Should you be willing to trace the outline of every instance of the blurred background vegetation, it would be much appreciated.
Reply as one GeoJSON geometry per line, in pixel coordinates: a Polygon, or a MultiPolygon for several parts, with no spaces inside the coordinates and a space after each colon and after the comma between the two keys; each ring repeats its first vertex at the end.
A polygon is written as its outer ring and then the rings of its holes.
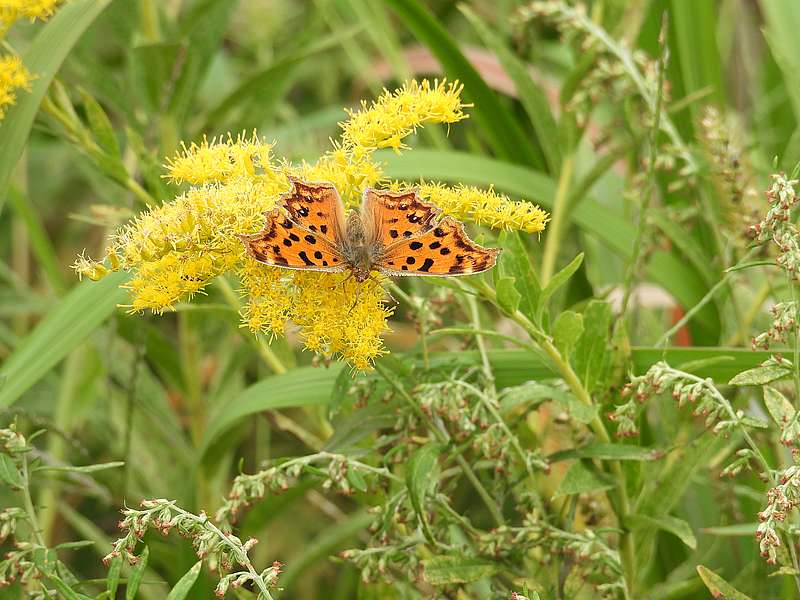
{"type": "MultiPolygon", "coordinates": [[[[39,78],[0,124],[0,418],[29,434],[43,428],[33,456],[46,465],[125,462],[121,468],[37,477],[32,490],[48,546],[76,539],[94,543],[59,553],[89,595],[105,588],[102,561],[115,537],[120,507],[147,498],[172,498],[187,510],[215,512],[239,472],[255,472],[267,459],[308,454],[324,446],[340,425],[328,407],[354,405],[349,368],[315,359],[293,335],[271,341],[266,359],[261,340],[240,329],[234,278],[164,316],[125,314],[124,273],[79,284],[69,266],[82,250],[101,256],[108,235],[146,206],[173,198],[177,189],[163,178],[162,163],[186,142],[251,130],[276,143],[275,154],[296,161],[317,158],[337,134],[343,111],[413,78],[440,77],[463,81],[471,119],[450,129],[434,125],[418,132],[408,153],[379,152],[389,176],[407,180],[432,179],[489,187],[551,210],[554,217],[541,239],[526,239],[523,247],[545,281],[583,251],[585,259],[554,301],[552,321],[561,310],[585,311],[590,299],[609,300],[616,311],[633,289],[625,345],[633,348],[614,385],[629,372],[642,372],[663,355],[656,344],[707,347],[703,350],[672,350],[683,362],[726,356],[706,366],[718,384],[768,356],[748,351],[752,335],[769,327],[769,304],[788,297],[791,287],[758,270],[725,271],[748,255],[750,216],[767,210],[761,194],[774,170],[791,170],[800,155],[800,36],[800,5],[792,0],[662,0],[586,2],[588,19],[609,36],[608,47],[581,46],[586,33],[531,14],[518,0],[385,0],[71,0],[48,24],[18,22],[4,40],[39,78]],[[647,177],[652,116],[656,61],[663,57],[669,49],[662,110],[672,125],[659,133],[659,169],[652,182],[658,199],[645,219],[638,210],[652,191],[647,177]],[[634,48],[633,68],[613,55],[634,48]],[[691,309],[690,317],[665,340],[661,336],[691,309]],[[631,81],[629,67],[646,78],[631,81]]],[[[651,534],[638,598],[708,598],[694,567],[706,564],[753,598],[797,597],[792,577],[771,577],[753,536],[757,512],[765,506],[765,485],[753,474],[722,481],[718,474],[739,438],[687,450],[683,472],[650,462],[628,475],[631,487],[652,487],[680,478],[665,510],[688,522],[697,539],[694,550],[666,530],[651,534]]],[[[364,543],[371,496],[339,497],[309,480],[259,502],[242,515],[237,535],[260,540],[251,553],[254,564],[287,563],[281,598],[508,597],[477,590],[411,592],[403,586],[361,584],[359,569],[329,556],[364,543]]],[[[442,354],[443,365],[474,344],[474,337],[429,331],[470,322],[469,309],[447,304],[447,289],[404,280],[405,297],[429,299],[421,312],[401,298],[387,340],[395,373],[418,362],[423,347],[442,354]]],[[[187,540],[148,534],[150,555],[139,597],[160,599],[198,560],[187,540]]],[[[639,444],[664,450],[703,437],[703,426],[665,400],[651,419],[641,418],[639,444]]],[[[583,441],[587,435],[569,414],[543,409],[527,417],[545,455],[583,441]]],[[[544,377],[510,349],[496,360],[500,389],[544,377]]],[[[485,310],[484,327],[522,340],[525,332],[498,311],[485,310]]],[[[219,578],[204,569],[190,597],[209,598],[219,578]]],[[[543,496],[552,495],[564,470],[556,469],[536,481],[543,496]]],[[[788,461],[775,439],[764,439],[771,461],[788,461]]],[[[541,589],[542,598],[572,597],[557,583],[541,589]]],[[[4,487],[0,507],[18,505],[18,494],[4,487]]],[[[597,401],[606,413],[619,397],[602,391],[597,401]]],[[[464,513],[480,501],[466,492],[458,503],[464,513]]],[[[492,340],[494,350],[516,348],[514,343],[492,340]]],[[[2,597],[26,597],[14,585],[2,597]]]]}

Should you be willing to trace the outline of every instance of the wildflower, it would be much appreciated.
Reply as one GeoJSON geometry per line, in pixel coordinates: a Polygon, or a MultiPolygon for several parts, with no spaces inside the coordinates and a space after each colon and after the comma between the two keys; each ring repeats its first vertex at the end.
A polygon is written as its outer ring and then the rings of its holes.
{"type": "Polygon", "coordinates": [[[757,528],[756,537],[759,541],[761,556],[767,559],[767,563],[776,565],[778,549],[781,545],[780,533],[778,529],[780,523],[784,522],[791,512],[800,505],[800,468],[796,465],[791,465],[780,474],[779,484],[768,491],[767,496],[767,506],[758,515],[760,523],[757,528]]]}
{"type": "Polygon", "coordinates": [[[454,123],[466,118],[460,96],[463,86],[457,83],[434,82],[433,86],[426,80],[420,84],[415,81],[408,83],[402,88],[393,92],[385,90],[382,96],[370,106],[363,102],[361,111],[347,111],[349,119],[340,125],[343,131],[342,137],[345,144],[368,149],[373,149],[390,147],[396,150],[407,147],[401,141],[425,123],[454,123]]]}
{"type": "Polygon", "coordinates": [[[50,17],[55,11],[61,0],[0,0],[0,33],[6,31],[12,24],[18,20],[27,18],[31,20],[38,19],[44,20],[50,17]]]}
{"type": "Polygon", "coordinates": [[[445,213],[451,215],[460,220],[466,220],[495,229],[510,229],[533,233],[542,232],[549,218],[548,214],[537,206],[528,202],[514,202],[490,189],[485,191],[475,187],[459,185],[453,188],[437,183],[425,183],[420,186],[420,195],[439,208],[445,213]]]}
{"type": "Polygon", "coordinates": [[[8,107],[15,104],[17,90],[29,90],[33,77],[25,67],[20,59],[15,56],[0,57],[0,120],[5,116],[5,112],[8,107]]]}
{"type": "Polygon", "coordinates": [[[784,173],[773,174],[773,185],[764,193],[770,203],[770,207],[762,220],[750,228],[750,232],[757,242],[765,242],[771,239],[777,246],[779,250],[777,262],[794,280],[800,277],[800,235],[797,228],[792,222],[791,213],[798,201],[798,197],[795,190],[798,180],[787,178],[784,173]]]}
{"type": "MultiPolygon", "coordinates": [[[[347,207],[359,205],[365,187],[390,185],[372,154],[382,147],[403,148],[402,140],[426,123],[453,123],[465,118],[459,84],[412,82],[394,92],[385,92],[374,104],[349,113],[349,118],[340,124],[343,138],[315,162],[293,164],[272,155],[273,146],[254,134],[222,137],[184,145],[176,155],[165,162],[166,178],[186,188],[171,201],[148,209],[114,234],[105,261],[98,262],[81,255],[72,266],[79,275],[95,279],[120,268],[134,273],[126,285],[131,295],[130,311],[161,313],[201,292],[212,279],[229,271],[238,274],[246,300],[242,313],[243,324],[252,331],[281,336],[290,322],[299,327],[305,348],[322,356],[343,358],[358,370],[367,370],[375,358],[385,352],[382,341],[392,309],[387,306],[381,284],[371,280],[360,284],[343,274],[285,270],[260,264],[248,256],[239,236],[260,232],[264,224],[264,213],[274,208],[280,195],[289,189],[289,175],[308,181],[333,182],[347,207]]],[[[464,187],[448,188],[438,184],[424,184],[421,194],[450,214],[491,228],[541,232],[548,216],[532,204],[511,201],[493,192],[464,187]]]]}

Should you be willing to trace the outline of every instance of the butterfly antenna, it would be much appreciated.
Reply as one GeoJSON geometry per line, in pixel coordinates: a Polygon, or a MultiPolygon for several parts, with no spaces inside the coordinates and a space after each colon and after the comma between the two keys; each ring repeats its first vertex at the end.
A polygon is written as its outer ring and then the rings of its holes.
{"type": "Polygon", "coordinates": [[[358,283],[356,288],[356,292],[354,301],[348,312],[348,315],[350,315],[358,303],[360,295],[362,284],[358,283]]]}

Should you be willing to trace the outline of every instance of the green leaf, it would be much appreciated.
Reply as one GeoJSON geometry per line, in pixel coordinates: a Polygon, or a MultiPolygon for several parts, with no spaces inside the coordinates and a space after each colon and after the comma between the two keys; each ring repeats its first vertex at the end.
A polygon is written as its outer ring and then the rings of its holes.
{"type": "Polygon", "coordinates": [[[563,311],[558,315],[553,323],[552,330],[553,343],[565,357],[569,357],[575,344],[581,336],[584,330],[583,319],[583,315],[573,311],[563,311]]]}
{"type": "Polygon", "coordinates": [[[530,136],[525,134],[512,114],[503,104],[460,50],[457,43],[449,33],[418,0],[385,0],[419,41],[430,49],[440,62],[446,75],[452,79],[457,79],[464,84],[464,98],[475,105],[471,114],[496,154],[505,159],[525,163],[539,169],[544,168],[544,161],[540,149],[530,142],[530,136]]]}
{"type": "Polygon", "coordinates": [[[186,572],[171,590],[167,596],[166,600],[184,600],[194,586],[202,567],[202,559],[193,565],[190,570],[186,572]]]}
{"type": "Polygon", "coordinates": [[[789,400],[779,391],[771,386],[764,386],[763,391],[765,404],[769,413],[777,425],[782,428],[790,421],[792,420],[795,414],[795,409],[789,400]]]}
{"type": "Polygon", "coordinates": [[[760,366],[739,373],[728,382],[731,385],[737,385],[741,386],[748,385],[762,385],[785,378],[791,375],[792,371],[784,367],[776,366],[760,366]]]}
{"type": "Polygon", "coordinates": [[[519,308],[522,297],[516,287],[514,278],[510,277],[499,277],[495,283],[496,294],[498,303],[503,310],[509,314],[514,314],[519,308]]]}
{"type": "Polygon", "coordinates": [[[106,7],[111,0],[74,0],[64,4],[39,32],[30,47],[22,56],[22,60],[28,70],[37,76],[32,83],[30,92],[21,93],[16,104],[10,107],[0,125],[0,212],[2,210],[9,184],[11,174],[24,149],[40,105],[50,84],[64,60],[83,33],[106,7]]]}
{"type": "Polygon", "coordinates": [[[518,232],[502,232],[499,241],[505,250],[501,256],[496,272],[496,276],[512,277],[514,286],[520,295],[519,308],[522,313],[534,322],[538,323],[538,308],[541,291],[540,283],[532,266],[529,254],[518,232]]]}
{"type": "Polygon", "coordinates": [[[14,459],[10,456],[8,454],[0,453],[0,479],[15,490],[22,489],[24,481],[21,474],[14,459]]]}
{"type": "Polygon", "coordinates": [[[700,531],[704,533],[715,536],[730,537],[753,537],[756,533],[759,523],[737,523],[737,524],[704,528],[700,531]]]}
{"type": "Polygon", "coordinates": [[[605,474],[597,472],[589,468],[581,461],[576,461],[569,469],[560,483],[553,497],[578,494],[586,492],[601,491],[616,487],[617,483],[609,476],[605,474]]]}
{"type": "Polygon", "coordinates": [[[595,389],[605,371],[608,356],[607,345],[611,320],[611,309],[608,303],[596,300],[591,300],[583,314],[584,331],[575,348],[574,361],[575,370],[590,393],[595,389]]]}
{"type": "Polygon", "coordinates": [[[702,565],[697,565],[697,572],[711,593],[716,598],[722,598],[725,600],[751,600],[750,597],[740,592],[721,577],[714,572],[702,565]]]}
{"type": "Polygon", "coordinates": [[[130,575],[127,581],[125,596],[125,600],[135,600],[137,593],[142,581],[149,558],[149,549],[146,545],[143,551],[138,557],[138,561],[131,571],[130,575]]]}
{"type": "Polygon", "coordinates": [[[657,460],[663,457],[663,453],[659,451],[637,446],[624,444],[604,443],[593,443],[578,448],[574,448],[557,452],[549,456],[548,460],[552,462],[569,459],[582,458],[587,458],[607,460],[650,461],[657,460]]]}
{"type": "Polygon", "coordinates": [[[122,556],[115,556],[110,562],[106,582],[106,587],[108,598],[112,599],[112,600],[116,598],[117,591],[119,584],[123,560],[122,556]]]}
{"type": "Polygon", "coordinates": [[[5,383],[0,389],[0,407],[11,405],[26,391],[43,377],[73,349],[80,344],[116,310],[118,304],[126,298],[127,292],[119,287],[128,277],[128,273],[111,273],[99,282],[85,281],[72,289],[28,335],[0,369],[0,380],[5,379],[5,383]]]}
{"type": "Polygon", "coordinates": [[[426,499],[428,493],[436,486],[439,466],[438,459],[443,449],[441,445],[432,443],[422,447],[413,454],[408,462],[405,472],[405,479],[410,501],[423,527],[424,532],[429,541],[435,545],[434,539],[429,530],[427,522],[426,499]]]}
{"type": "Polygon", "coordinates": [[[492,576],[500,571],[499,565],[480,558],[469,557],[458,555],[449,555],[447,556],[437,556],[423,561],[424,577],[428,583],[435,586],[471,583],[492,576]]]}
{"type": "Polygon", "coordinates": [[[292,370],[284,374],[268,377],[249,387],[218,409],[209,420],[209,425],[205,433],[201,447],[205,451],[219,436],[244,418],[268,410],[273,410],[290,407],[324,405],[329,402],[335,379],[342,368],[342,364],[335,364],[327,368],[304,367],[292,370]]]}
{"type": "Polygon", "coordinates": [[[55,574],[50,574],[48,578],[60,595],[66,600],[92,600],[89,596],[79,593],[70,588],[64,581],[55,574]]]}
{"type": "Polygon", "coordinates": [[[508,75],[514,82],[519,99],[533,127],[547,163],[547,171],[553,175],[560,171],[561,155],[558,143],[559,137],[558,127],[545,91],[532,79],[526,66],[507,46],[503,39],[467,6],[459,5],[460,9],[468,19],[486,46],[494,52],[508,75]]]}
{"type": "Polygon", "coordinates": [[[563,285],[567,283],[572,276],[580,267],[583,261],[584,254],[580,253],[565,267],[553,276],[541,293],[539,300],[539,311],[543,310],[549,300],[563,285]]]}
{"type": "Polygon", "coordinates": [[[90,129],[96,141],[101,149],[111,156],[121,160],[121,153],[119,143],[116,134],[106,113],[97,101],[85,90],[81,88],[80,92],[83,104],[87,117],[90,129]]]}
{"type": "Polygon", "coordinates": [[[126,464],[122,461],[116,461],[112,462],[83,466],[73,466],[69,465],[63,466],[57,466],[45,465],[34,468],[35,472],[53,472],[58,473],[62,472],[75,473],[92,473],[109,469],[121,467],[126,464]]]}
{"type": "Polygon", "coordinates": [[[368,488],[367,483],[363,476],[359,470],[355,468],[348,468],[346,476],[349,483],[357,490],[361,492],[366,492],[368,488]]]}
{"type": "Polygon", "coordinates": [[[650,527],[663,530],[676,536],[686,545],[694,551],[697,547],[697,542],[694,534],[689,524],[685,521],[681,519],[669,516],[663,516],[656,518],[645,515],[635,514],[630,514],[627,518],[628,525],[634,529],[638,529],[650,527]]]}

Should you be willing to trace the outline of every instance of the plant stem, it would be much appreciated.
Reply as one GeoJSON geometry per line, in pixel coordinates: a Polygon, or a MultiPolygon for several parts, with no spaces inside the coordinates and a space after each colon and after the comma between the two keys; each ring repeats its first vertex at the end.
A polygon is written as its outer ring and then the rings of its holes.
{"type": "MultiPolygon", "coordinates": [[[[420,408],[408,392],[380,362],[375,362],[375,369],[401,396],[421,419],[428,424],[430,430],[440,443],[446,443],[450,441],[448,435],[433,423],[430,419],[420,408]]],[[[465,475],[484,502],[493,519],[498,526],[505,524],[505,520],[499,507],[475,474],[468,462],[459,454],[455,458],[465,475]]]]}
{"type": "Polygon", "coordinates": [[[41,529],[36,511],[33,504],[30,492],[30,480],[27,457],[23,456],[21,462],[21,471],[23,483],[22,488],[23,504],[36,541],[41,547],[46,547],[45,541],[41,529]]]}
{"type": "Polygon", "coordinates": [[[552,220],[548,228],[543,253],[541,269],[541,281],[543,286],[547,284],[554,271],[557,257],[561,244],[562,229],[566,221],[567,213],[569,209],[568,200],[574,162],[574,152],[569,152],[563,160],[552,210],[552,220]]]}
{"type": "MultiPolygon", "coordinates": [[[[632,532],[628,530],[626,522],[630,507],[625,473],[619,461],[607,461],[609,469],[618,482],[615,501],[611,498],[619,526],[622,531],[620,538],[620,553],[623,565],[628,595],[636,580],[635,548],[632,532]]],[[[551,338],[519,311],[506,314],[525,329],[552,362],[555,369],[561,376],[577,399],[588,406],[595,406],[592,398],[569,363],[552,342],[551,338]]],[[[589,424],[592,430],[601,442],[608,443],[612,440],[600,417],[596,416],[589,424]]],[[[503,311],[498,303],[495,291],[484,282],[472,283],[472,287],[503,311]]],[[[610,497],[613,490],[609,490],[610,497]]]]}
{"type": "Polygon", "coordinates": [[[250,574],[254,583],[266,600],[274,600],[262,578],[255,570],[247,554],[243,549],[240,544],[234,543],[227,535],[214,525],[212,521],[206,517],[199,516],[184,510],[172,503],[172,510],[189,518],[199,523],[213,532],[227,546],[232,550],[240,565],[244,566],[250,574]]]}

